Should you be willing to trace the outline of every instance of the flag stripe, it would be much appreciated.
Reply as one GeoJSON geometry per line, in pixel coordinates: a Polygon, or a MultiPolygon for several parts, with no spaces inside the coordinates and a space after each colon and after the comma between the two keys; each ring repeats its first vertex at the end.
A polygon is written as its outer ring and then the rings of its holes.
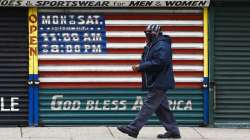
{"type": "Polygon", "coordinates": [[[152,16],[154,20],[166,20],[164,19],[173,20],[202,20],[203,18],[201,14],[156,14],[158,15],[152,14],[139,14],[141,15],[128,13],[123,13],[121,17],[121,14],[107,14],[104,16],[106,20],[152,20],[152,16]]]}
{"type": "MultiPolygon", "coordinates": [[[[58,83],[70,82],[74,83],[75,82],[88,82],[86,83],[93,82],[97,82],[101,83],[110,82],[141,82],[141,77],[137,76],[138,77],[109,77],[105,76],[107,77],[45,77],[38,79],[42,82],[60,82],[58,83]]],[[[203,78],[201,77],[175,77],[175,81],[178,82],[202,82],[203,78]]]]}
{"type": "MultiPolygon", "coordinates": [[[[113,73],[107,72],[89,72],[91,71],[83,72],[84,71],[76,72],[58,72],[52,71],[54,72],[41,72],[38,74],[42,77],[96,77],[104,77],[109,76],[116,77],[137,76],[141,76],[141,73],[137,72],[111,72],[113,73]]],[[[203,75],[203,73],[198,71],[196,72],[193,71],[189,72],[185,72],[181,71],[181,72],[176,71],[174,72],[175,76],[182,76],[189,77],[187,76],[198,77],[202,77],[203,75]]]]}
{"type": "MultiPolygon", "coordinates": [[[[42,60],[140,60],[141,58],[141,54],[86,54],[82,55],[74,54],[75,55],[67,54],[50,54],[46,55],[39,55],[39,59],[42,60]]],[[[203,55],[201,54],[174,54],[173,56],[173,60],[203,60],[203,55]]]]}
{"type": "MultiPolygon", "coordinates": [[[[48,88],[54,89],[58,88],[63,89],[82,88],[141,88],[141,83],[108,83],[109,82],[105,83],[51,83],[41,82],[40,86],[38,87],[43,88],[50,89],[48,88]]],[[[202,83],[176,83],[176,88],[202,88],[202,83]]]]}
{"type": "MultiPolygon", "coordinates": [[[[109,37],[145,37],[145,33],[143,32],[137,32],[133,31],[135,32],[129,31],[131,32],[119,31],[109,31],[111,32],[106,32],[106,36],[109,37]]],[[[163,34],[167,34],[171,37],[203,37],[203,33],[201,32],[178,32],[174,31],[176,32],[163,32],[163,34]]]]}
{"type": "MultiPolygon", "coordinates": [[[[111,54],[127,54],[125,53],[134,54],[141,54],[143,51],[143,49],[108,49],[107,52],[111,54]]],[[[201,49],[191,49],[193,50],[189,49],[181,49],[177,50],[179,49],[174,49],[173,52],[175,54],[179,54],[177,53],[182,54],[202,54],[203,52],[203,50],[201,49]]]]}
{"type": "MultiPolygon", "coordinates": [[[[107,43],[107,48],[110,49],[120,49],[118,48],[123,49],[142,49],[144,48],[146,44],[144,43],[107,43]]],[[[203,49],[203,43],[173,43],[171,46],[173,50],[178,49],[203,49]]]]}
{"type": "MultiPolygon", "coordinates": [[[[39,70],[42,71],[104,71],[108,72],[107,71],[111,72],[116,71],[132,71],[132,69],[131,65],[73,65],[69,66],[59,65],[47,65],[49,66],[43,65],[45,66],[39,66],[39,70]]],[[[173,67],[174,71],[203,71],[203,66],[187,65],[174,65],[173,67]]]]}
{"type": "MultiPolygon", "coordinates": [[[[128,64],[133,65],[137,64],[141,61],[137,60],[107,60],[109,61],[101,60],[39,60],[39,64],[40,66],[47,65],[130,65],[128,64]]],[[[174,60],[173,63],[175,65],[203,65],[203,61],[201,60],[174,60]]]]}
{"type": "MultiPolygon", "coordinates": [[[[109,37],[108,39],[107,37],[107,42],[110,43],[131,43],[129,42],[138,43],[145,43],[145,37],[109,37]]],[[[203,38],[201,37],[175,37],[171,38],[173,43],[203,43],[203,38]]]]}
{"type": "MultiPolygon", "coordinates": [[[[162,31],[203,31],[203,27],[199,26],[161,26],[162,31]]],[[[108,31],[145,31],[146,27],[147,26],[107,26],[106,29],[108,31]]]]}
{"type": "Polygon", "coordinates": [[[167,25],[184,26],[203,26],[203,21],[201,20],[105,20],[106,27],[107,26],[125,26],[123,25],[128,26],[128,25],[132,26],[139,25],[145,26],[149,24],[156,24],[156,23],[161,26],[162,25],[167,25]]]}

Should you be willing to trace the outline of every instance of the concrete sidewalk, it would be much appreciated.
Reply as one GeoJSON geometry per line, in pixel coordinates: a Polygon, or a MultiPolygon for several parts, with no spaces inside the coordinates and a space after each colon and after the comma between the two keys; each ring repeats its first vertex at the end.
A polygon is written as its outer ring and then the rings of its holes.
{"type": "MultiPolygon", "coordinates": [[[[21,128],[17,127],[15,128],[0,128],[0,140],[132,140],[134,139],[127,136],[121,133],[114,127],[25,127],[21,128]]],[[[181,140],[238,140],[236,139],[245,140],[250,140],[250,129],[230,129],[212,128],[190,127],[180,127],[182,138],[181,140]]],[[[137,139],[142,140],[156,140],[156,135],[165,131],[162,127],[144,127],[140,133],[137,139]]]]}

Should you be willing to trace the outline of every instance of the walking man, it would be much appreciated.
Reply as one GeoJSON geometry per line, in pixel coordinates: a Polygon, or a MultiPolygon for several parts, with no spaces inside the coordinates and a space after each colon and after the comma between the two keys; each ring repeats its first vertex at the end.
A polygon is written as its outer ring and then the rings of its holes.
{"type": "Polygon", "coordinates": [[[176,121],[172,113],[169,108],[168,99],[166,93],[168,89],[174,89],[175,85],[173,70],[172,58],[171,41],[170,37],[162,34],[160,26],[155,24],[147,25],[145,32],[147,44],[144,50],[140,64],[132,66],[133,71],[138,71],[142,73],[142,86],[143,90],[147,90],[148,92],[144,100],[143,106],[140,111],[135,118],[129,125],[125,126],[120,126],[116,128],[120,131],[136,139],[141,129],[152,115],[155,112],[161,123],[164,127],[166,131],[164,134],[159,134],[156,138],[181,138],[180,134],[179,129],[176,123],[176,121]]]}

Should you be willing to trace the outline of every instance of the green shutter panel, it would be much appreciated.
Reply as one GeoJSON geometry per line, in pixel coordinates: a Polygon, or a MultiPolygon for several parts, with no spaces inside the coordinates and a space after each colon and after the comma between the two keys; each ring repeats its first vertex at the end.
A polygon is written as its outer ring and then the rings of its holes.
{"type": "Polygon", "coordinates": [[[214,27],[215,34],[214,39],[214,51],[215,57],[214,61],[215,73],[216,98],[215,121],[216,126],[234,126],[243,127],[250,126],[250,6],[241,6],[237,7],[233,6],[223,6],[215,8],[215,22],[214,27]]]}

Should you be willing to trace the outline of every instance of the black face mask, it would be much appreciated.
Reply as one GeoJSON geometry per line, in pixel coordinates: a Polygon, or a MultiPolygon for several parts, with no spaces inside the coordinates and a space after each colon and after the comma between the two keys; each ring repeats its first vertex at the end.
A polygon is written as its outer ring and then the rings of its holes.
{"type": "Polygon", "coordinates": [[[145,31],[146,38],[148,42],[151,42],[156,39],[156,34],[153,34],[149,31],[145,31]]]}

